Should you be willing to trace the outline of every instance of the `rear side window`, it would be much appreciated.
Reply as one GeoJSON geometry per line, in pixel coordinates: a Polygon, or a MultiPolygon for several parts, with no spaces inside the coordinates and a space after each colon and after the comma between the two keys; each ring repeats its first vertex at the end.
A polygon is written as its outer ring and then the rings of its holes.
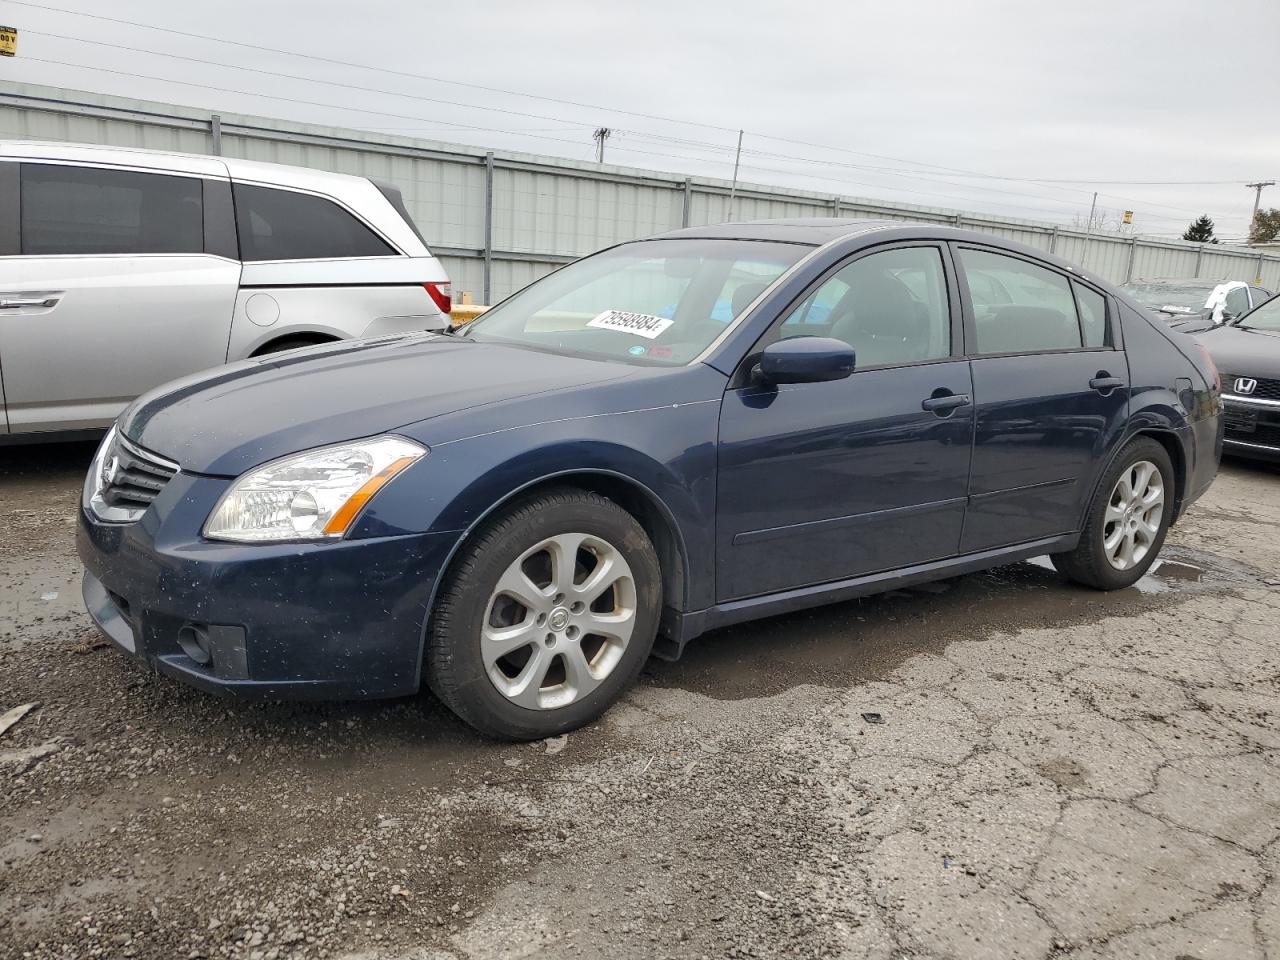
{"type": "Polygon", "coordinates": [[[1231,317],[1238,317],[1249,309],[1249,300],[1246,286],[1234,287],[1227,293],[1225,299],[1225,310],[1231,317]]]}
{"type": "Polygon", "coordinates": [[[203,251],[202,181],[197,178],[72,166],[22,163],[21,168],[21,248],[24,255],[54,255],[199,253],[203,251]]]}
{"type": "Polygon", "coordinates": [[[255,261],[375,257],[395,255],[396,251],[371,230],[336,203],[313,195],[237,183],[233,185],[237,229],[242,260],[255,261]]]}
{"type": "Polygon", "coordinates": [[[1085,348],[1100,348],[1111,344],[1107,320],[1106,299],[1100,294],[1080,284],[1073,281],[1072,286],[1075,292],[1084,344],[1085,348]]]}
{"type": "Polygon", "coordinates": [[[969,286],[975,319],[978,354],[1040,352],[1081,348],[1083,343],[1074,300],[1068,280],[1057,273],[1016,258],[979,250],[961,248],[958,252],[969,286]],[[992,297],[990,292],[996,289],[1000,295],[992,297]]]}

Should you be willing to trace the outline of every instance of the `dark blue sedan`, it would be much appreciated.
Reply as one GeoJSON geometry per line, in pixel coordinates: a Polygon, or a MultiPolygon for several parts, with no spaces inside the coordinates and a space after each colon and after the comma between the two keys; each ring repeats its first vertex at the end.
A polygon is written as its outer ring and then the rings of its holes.
{"type": "Polygon", "coordinates": [[[617,246],[569,265],[516,294],[461,331],[336,344],[243,362],[169,385],[134,402],[101,446],[85,486],[79,529],[86,607],[115,644],[162,672],[207,690],[278,697],[380,697],[411,694],[425,681],[462,718],[492,736],[536,739],[594,719],[629,686],[650,654],[675,659],[690,640],[712,628],[1047,554],[1068,578],[1101,590],[1129,586],[1151,566],[1170,526],[1215,478],[1222,442],[1220,387],[1212,362],[1196,341],[1159,323],[1097,278],[1045,253],[965,230],[894,222],[818,220],[708,226],[617,246]]]}

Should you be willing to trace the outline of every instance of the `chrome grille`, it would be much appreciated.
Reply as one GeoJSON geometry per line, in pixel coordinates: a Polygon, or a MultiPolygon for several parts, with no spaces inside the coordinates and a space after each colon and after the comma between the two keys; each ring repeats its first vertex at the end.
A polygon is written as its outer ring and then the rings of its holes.
{"type": "Polygon", "coordinates": [[[1280,379],[1251,378],[1243,374],[1229,374],[1223,376],[1224,393],[1238,395],[1234,385],[1238,379],[1256,379],[1256,385],[1253,391],[1246,396],[1253,398],[1280,401],[1280,379]]]}
{"type": "Polygon", "coordinates": [[[100,519],[118,522],[128,522],[138,520],[179,470],[179,465],[133,444],[113,428],[100,449],[94,462],[90,485],[92,490],[88,505],[100,519]]]}

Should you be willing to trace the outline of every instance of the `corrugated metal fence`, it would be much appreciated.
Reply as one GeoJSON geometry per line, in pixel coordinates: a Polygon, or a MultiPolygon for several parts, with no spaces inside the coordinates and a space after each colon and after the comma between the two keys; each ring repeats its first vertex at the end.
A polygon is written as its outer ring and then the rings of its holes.
{"type": "MultiPolygon", "coordinates": [[[[688,225],[724,221],[728,216],[730,182],[711,178],[679,176],[616,166],[588,164],[512,152],[485,152],[468,146],[246,116],[215,115],[189,108],[34,85],[0,83],[0,138],[59,140],[221,155],[299,165],[387,180],[401,186],[408,207],[433,250],[446,263],[456,292],[471,291],[479,302],[496,302],[562,263],[614,243],[688,225]]],[[[1118,283],[1133,277],[1209,277],[1260,282],[1280,290],[1280,257],[1242,248],[1084,233],[1051,225],[972,213],[739,183],[734,206],[734,219],[841,215],[952,223],[1052,251],[1118,283]]]]}

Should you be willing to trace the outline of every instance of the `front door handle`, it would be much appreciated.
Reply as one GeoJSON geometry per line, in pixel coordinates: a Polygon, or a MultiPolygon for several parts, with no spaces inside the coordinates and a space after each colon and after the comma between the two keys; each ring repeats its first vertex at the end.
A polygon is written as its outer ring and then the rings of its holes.
{"type": "Polygon", "coordinates": [[[55,296],[31,297],[6,297],[0,296],[0,309],[47,308],[55,306],[58,302],[59,298],[55,296]]]}
{"type": "Polygon", "coordinates": [[[922,410],[940,415],[944,415],[957,408],[968,405],[971,401],[970,396],[966,394],[947,394],[939,396],[932,396],[923,400],[921,404],[922,410]]]}
{"type": "Polygon", "coordinates": [[[1124,382],[1121,378],[1109,376],[1104,373],[1101,373],[1089,381],[1090,387],[1104,395],[1108,394],[1113,390],[1123,386],[1124,382]]]}

